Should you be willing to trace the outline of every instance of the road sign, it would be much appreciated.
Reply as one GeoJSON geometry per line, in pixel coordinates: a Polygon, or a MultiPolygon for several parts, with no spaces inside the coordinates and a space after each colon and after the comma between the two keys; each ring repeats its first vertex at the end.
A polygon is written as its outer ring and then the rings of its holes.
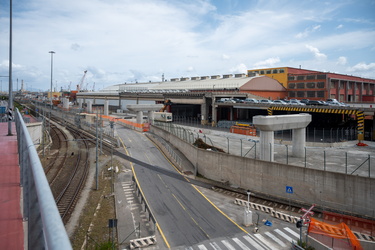
{"type": "Polygon", "coordinates": [[[289,186],[286,186],[286,193],[294,194],[293,193],[293,187],[289,186]]]}

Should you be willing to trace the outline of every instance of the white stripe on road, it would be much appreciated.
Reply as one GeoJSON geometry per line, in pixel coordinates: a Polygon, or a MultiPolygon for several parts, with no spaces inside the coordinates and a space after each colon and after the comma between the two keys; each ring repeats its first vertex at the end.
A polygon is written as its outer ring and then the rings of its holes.
{"type": "Polygon", "coordinates": [[[257,249],[267,249],[265,248],[264,248],[261,246],[256,242],[248,235],[247,235],[243,237],[246,239],[244,240],[246,240],[257,249]]]}
{"type": "Polygon", "coordinates": [[[213,243],[210,242],[211,247],[212,247],[216,250],[222,250],[218,245],[216,242],[211,242],[213,243]]]}
{"type": "Polygon", "coordinates": [[[246,250],[250,250],[248,247],[237,238],[232,238],[233,241],[241,247],[241,249],[246,250]]]}
{"type": "Polygon", "coordinates": [[[269,232],[265,232],[265,234],[281,246],[284,247],[286,247],[286,245],[279,239],[274,235],[273,234],[269,232]]]}
{"type": "Polygon", "coordinates": [[[221,242],[230,250],[237,250],[226,240],[222,240],[221,242]]]}
{"type": "Polygon", "coordinates": [[[294,240],[291,238],[283,232],[281,230],[277,229],[274,230],[274,231],[284,238],[289,242],[291,242],[294,240]]]}
{"type": "Polygon", "coordinates": [[[198,245],[198,248],[201,250],[207,250],[207,248],[203,245],[198,245]]]}
{"type": "Polygon", "coordinates": [[[285,230],[297,238],[301,237],[300,236],[300,235],[291,229],[287,227],[285,227],[284,230],[285,230]]]}
{"type": "Polygon", "coordinates": [[[267,240],[263,235],[259,234],[254,234],[255,238],[256,237],[261,241],[265,243],[265,244],[273,249],[278,249],[279,247],[274,244],[274,243],[267,240]]]}

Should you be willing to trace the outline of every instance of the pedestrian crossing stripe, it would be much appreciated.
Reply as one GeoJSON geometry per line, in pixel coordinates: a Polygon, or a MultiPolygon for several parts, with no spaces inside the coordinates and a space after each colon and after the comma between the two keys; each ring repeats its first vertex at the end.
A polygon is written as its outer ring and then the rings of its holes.
{"type": "Polygon", "coordinates": [[[286,247],[286,245],[278,238],[274,235],[269,232],[266,232],[264,233],[278,244],[283,247],[286,247]]]}
{"type": "Polygon", "coordinates": [[[250,250],[248,247],[237,238],[232,238],[235,243],[241,247],[241,249],[246,250],[250,250]]]}
{"type": "MultiPolygon", "coordinates": [[[[254,236],[258,238],[261,241],[265,243],[270,247],[273,249],[276,249],[280,247],[276,246],[273,242],[271,242],[264,237],[263,235],[259,234],[254,234],[254,236]]],[[[282,242],[280,241],[283,244],[279,244],[280,246],[285,247],[287,246],[282,242]]]]}
{"type": "Polygon", "coordinates": [[[288,241],[291,242],[294,240],[291,238],[283,232],[281,230],[277,229],[273,230],[288,241]]]}
{"type": "Polygon", "coordinates": [[[283,229],[297,238],[301,237],[300,236],[300,235],[291,229],[287,227],[286,227],[283,229]]]}

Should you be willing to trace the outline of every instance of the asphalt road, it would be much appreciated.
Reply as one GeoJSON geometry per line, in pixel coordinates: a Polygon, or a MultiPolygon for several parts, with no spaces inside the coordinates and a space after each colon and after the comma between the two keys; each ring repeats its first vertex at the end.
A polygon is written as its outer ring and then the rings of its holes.
{"type": "MultiPolygon", "coordinates": [[[[259,233],[255,234],[252,231],[254,227],[246,228],[242,227],[244,215],[244,208],[233,204],[233,198],[225,198],[220,194],[216,193],[209,189],[209,185],[200,183],[186,178],[178,172],[152,142],[143,134],[124,128],[117,128],[117,132],[125,146],[128,155],[121,155],[122,158],[132,161],[136,177],[159,226],[156,234],[159,241],[146,249],[197,249],[201,250],[210,249],[289,249],[291,240],[297,241],[298,235],[294,225],[275,220],[267,214],[258,213],[254,211],[253,222],[257,220],[255,216],[260,215],[259,233]],[[262,220],[270,220],[273,224],[272,228],[263,225],[262,220]]],[[[131,215],[132,224],[136,229],[136,216],[147,217],[142,213],[143,206],[139,206],[141,212],[138,216],[135,202],[128,207],[122,201],[131,197],[118,199],[117,210],[121,211],[118,217],[131,215]]],[[[128,175],[127,180],[124,176],[120,178],[121,185],[118,183],[117,187],[122,186],[125,195],[130,192],[132,186],[129,177],[130,171],[125,171],[124,175],[128,175]]],[[[125,228],[130,232],[129,225],[119,219],[120,227],[125,228]]],[[[121,196],[122,189],[115,191],[121,196]]],[[[119,235],[123,238],[127,233],[119,235]]]]}
{"type": "Polygon", "coordinates": [[[143,134],[132,131],[123,128],[118,130],[118,133],[126,145],[129,156],[149,164],[148,166],[139,162],[134,164],[134,168],[137,178],[156,219],[159,224],[160,232],[164,237],[166,246],[173,247],[194,245],[200,242],[220,237],[229,237],[237,234],[244,233],[237,225],[224,215],[217,209],[186,179],[182,175],[176,174],[175,170],[169,162],[149,140],[143,134]],[[126,134],[121,131],[126,130],[126,134]]]}

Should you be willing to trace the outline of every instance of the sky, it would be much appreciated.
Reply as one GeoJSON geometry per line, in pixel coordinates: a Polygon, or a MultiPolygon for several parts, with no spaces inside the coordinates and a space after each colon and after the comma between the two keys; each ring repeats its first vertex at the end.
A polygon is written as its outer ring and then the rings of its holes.
{"type": "MultiPolygon", "coordinates": [[[[74,91],[79,83],[84,88],[97,91],[111,85],[122,83],[149,82],[161,81],[163,73],[166,79],[184,77],[246,73],[247,70],[274,67],[291,67],[339,73],[375,79],[375,0],[179,0],[13,0],[12,35],[12,68],[13,90],[19,90],[23,81],[25,90],[49,91],[51,84],[51,63],[53,90],[70,89],[74,91]],[[87,70],[86,76],[82,83],[83,74],[87,70]]],[[[9,0],[0,0],[0,71],[1,91],[8,91],[9,83],[9,0]]]]}

